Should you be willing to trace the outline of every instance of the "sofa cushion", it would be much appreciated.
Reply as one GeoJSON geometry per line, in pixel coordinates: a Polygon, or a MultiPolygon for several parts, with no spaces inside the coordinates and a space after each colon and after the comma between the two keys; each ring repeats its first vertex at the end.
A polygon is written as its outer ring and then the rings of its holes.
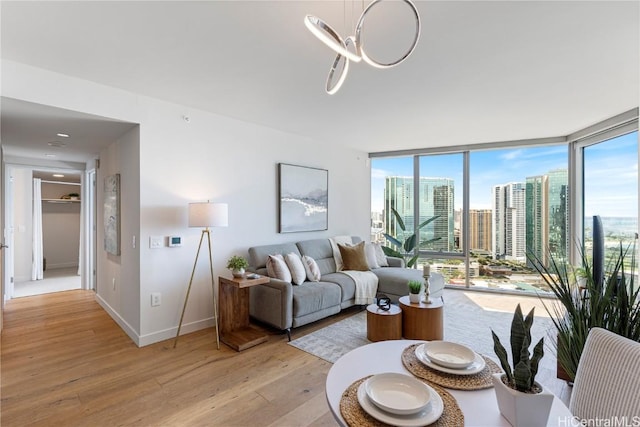
{"type": "Polygon", "coordinates": [[[269,255],[267,261],[267,265],[266,265],[269,278],[270,277],[275,278],[288,282],[292,282],[292,277],[289,269],[285,261],[283,256],[280,254],[275,254],[273,255],[269,255]]]}
{"type": "Polygon", "coordinates": [[[321,273],[318,265],[314,259],[309,256],[305,255],[301,258],[306,272],[307,280],[312,282],[316,282],[320,281],[321,277],[321,273]]]}
{"type": "Polygon", "coordinates": [[[269,255],[276,254],[281,254],[283,255],[292,252],[301,255],[295,243],[284,243],[282,244],[278,244],[259,246],[249,248],[249,262],[253,271],[266,267],[266,263],[269,255]]]}
{"type": "Polygon", "coordinates": [[[289,270],[291,274],[293,284],[300,285],[305,281],[307,276],[305,268],[299,255],[294,252],[284,255],[284,259],[289,270]]]}
{"type": "Polygon", "coordinates": [[[396,267],[383,267],[378,269],[372,270],[379,278],[378,292],[392,296],[399,296],[408,295],[409,291],[407,283],[410,280],[416,280],[424,283],[424,279],[422,276],[422,270],[396,267]]]}
{"type": "Polygon", "coordinates": [[[367,261],[364,248],[364,242],[361,242],[356,245],[349,245],[337,244],[342,258],[343,270],[368,271],[369,267],[367,261]]]}
{"type": "Polygon", "coordinates": [[[352,300],[355,298],[355,283],[353,279],[349,276],[341,272],[337,272],[333,273],[330,273],[322,276],[322,280],[325,281],[335,283],[340,286],[342,295],[342,302],[352,300]]]}
{"type": "Polygon", "coordinates": [[[293,314],[294,318],[299,317],[335,306],[340,306],[341,294],[341,290],[338,284],[321,281],[319,282],[306,282],[300,286],[293,286],[293,314]]]}
{"type": "Polygon", "coordinates": [[[316,262],[320,270],[322,277],[326,274],[336,272],[336,267],[330,242],[328,238],[316,239],[298,242],[297,245],[301,254],[313,258],[316,262]]]}

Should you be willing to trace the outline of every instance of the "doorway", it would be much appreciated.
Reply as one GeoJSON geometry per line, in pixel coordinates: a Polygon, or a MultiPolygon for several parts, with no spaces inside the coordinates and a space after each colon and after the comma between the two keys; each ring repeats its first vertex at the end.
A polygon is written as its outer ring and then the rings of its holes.
{"type": "Polygon", "coordinates": [[[10,241],[5,279],[6,287],[5,299],[78,289],[92,289],[94,281],[84,273],[93,271],[93,265],[86,265],[87,260],[94,259],[95,249],[84,241],[92,233],[85,228],[93,225],[94,220],[87,217],[96,210],[86,208],[93,205],[95,191],[89,191],[84,184],[87,172],[78,170],[37,168],[32,166],[7,165],[5,211],[7,236],[10,241]]]}

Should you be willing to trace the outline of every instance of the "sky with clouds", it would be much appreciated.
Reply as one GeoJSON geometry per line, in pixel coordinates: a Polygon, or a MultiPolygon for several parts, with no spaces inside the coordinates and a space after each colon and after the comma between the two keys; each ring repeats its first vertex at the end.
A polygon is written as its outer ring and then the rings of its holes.
{"type": "MultiPolygon", "coordinates": [[[[638,134],[636,132],[585,148],[585,216],[598,215],[609,217],[637,217],[638,171],[638,134]]],[[[524,182],[527,177],[546,174],[553,169],[566,169],[568,162],[567,145],[542,147],[476,151],[470,154],[470,209],[491,209],[491,188],[496,185],[514,182],[524,182]]],[[[372,158],[371,186],[372,192],[372,211],[381,212],[383,207],[385,176],[412,176],[413,160],[410,156],[401,158],[372,158]]],[[[462,208],[462,154],[445,154],[441,155],[422,157],[420,161],[420,175],[424,177],[447,177],[455,180],[455,209],[462,208]]]]}

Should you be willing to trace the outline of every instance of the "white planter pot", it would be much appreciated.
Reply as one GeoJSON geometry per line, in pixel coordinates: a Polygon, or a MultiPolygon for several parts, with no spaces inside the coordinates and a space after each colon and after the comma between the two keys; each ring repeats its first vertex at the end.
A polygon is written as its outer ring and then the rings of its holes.
{"type": "Polygon", "coordinates": [[[410,293],[409,296],[410,303],[419,303],[420,301],[421,296],[420,294],[416,294],[410,293]]]}
{"type": "Polygon", "coordinates": [[[505,374],[492,374],[496,397],[501,414],[507,419],[512,426],[517,427],[531,427],[546,426],[553,400],[555,396],[545,389],[538,383],[535,383],[542,389],[542,393],[534,394],[523,393],[506,386],[500,378],[505,374]]]}
{"type": "Polygon", "coordinates": [[[232,275],[237,278],[241,278],[244,276],[245,270],[244,268],[240,269],[236,269],[232,270],[232,275]]]}

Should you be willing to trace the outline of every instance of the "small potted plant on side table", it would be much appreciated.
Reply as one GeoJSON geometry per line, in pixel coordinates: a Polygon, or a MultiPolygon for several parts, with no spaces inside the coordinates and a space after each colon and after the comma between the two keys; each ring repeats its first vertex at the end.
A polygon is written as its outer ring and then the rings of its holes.
{"type": "Polygon", "coordinates": [[[531,342],[531,336],[530,332],[534,315],[534,308],[524,319],[519,303],[516,308],[511,326],[511,344],[513,368],[509,365],[507,352],[497,336],[493,330],[494,351],[499,359],[505,374],[493,374],[493,380],[496,396],[501,414],[507,419],[512,426],[519,426],[526,425],[531,427],[546,426],[554,396],[535,381],[539,363],[544,354],[543,347],[543,337],[535,346],[531,357],[528,349],[531,342]]]}
{"type": "Polygon", "coordinates": [[[420,293],[422,286],[422,282],[420,281],[414,280],[410,280],[409,282],[408,280],[409,293],[409,297],[410,303],[419,303],[420,301],[420,293]]]}
{"type": "Polygon", "coordinates": [[[243,277],[245,273],[245,269],[249,266],[249,264],[246,259],[240,256],[235,255],[228,259],[226,268],[230,269],[234,277],[239,278],[243,277]]]}

